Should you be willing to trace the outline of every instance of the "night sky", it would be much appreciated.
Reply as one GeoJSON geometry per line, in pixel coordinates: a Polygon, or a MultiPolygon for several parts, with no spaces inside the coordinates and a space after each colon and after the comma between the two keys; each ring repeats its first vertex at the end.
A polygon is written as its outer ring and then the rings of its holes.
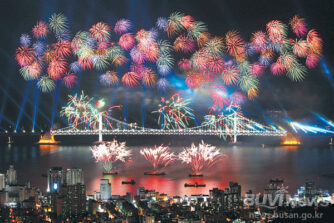
{"type": "MultiPolygon", "coordinates": [[[[324,41],[323,58],[317,68],[309,70],[305,81],[297,83],[291,81],[286,77],[276,77],[268,73],[260,78],[261,84],[259,96],[256,100],[247,102],[243,109],[248,115],[262,119],[263,115],[261,111],[266,111],[272,109],[285,109],[291,118],[298,120],[308,120],[312,118],[312,111],[334,120],[333,79],[332,75],[334,52],[334,2],[330,0],[314,1],[310,0],[298,1],[294,0],[284,1],[271,1],[267,0],[249,1],[234,0],[228,1],[214,0],[154,0],[148,1],[104,0],[89,1],[83,0],[59,0],[55,1],[45,0],[36,1],[30,0],[0,0],[0,24],[1,29],[0,42],[0,129],[7,129],[10,124],[16,124],[25,93],[27,92],[27,100],[19,127],[20,126],[27,130],[31,129],[35,98],[37,92],[33,84],[27,91],[27,83],[19,74],[19,67],[14,58],[15,50],[19,45],[19,38],[22,33],[30,33],[32,28],[40,18],[46,22],[52,13],[63,13],[68,17],[72,33],[82,30],[87,30],[98,21],[108,22],[112,25],[120,18],[127,18],[135,22],[135,30],[152,27],[158,17],[168,17],[172,12],[177,11],[192,15],[195,19],[206,23],[211,34],[222,36],[229,30],[237,30],[246,41],[250,39],[252,32],[259,30],[265,30],[265,24],[274,19],[282,20],[286,24],[296,13],[305,18],[309,28],[315,28],[320,34],[324,41]]],[[[145,126],[157,126],[151,112],[156,107],[160,99],[160,92],[153,90],[132,89],[125,91],[122,87],[117,89],[114,104],[124,104],[127,99],[127,121],[142,124],[142,104],[145,99],[145,126]]],[[[102,88],[97,83],[99,72],[92,70],[82,74],[79,91],[84,90],[86,94],[98,98],[103,97],[110,102],[113,89],[102,88]]],[[[40,92],[38,100],[38,112],[36,120],[38,127],[43,129],[50,128],[50,123],[54,101],[54,93],[44,94],[40,92]]],[[[59,90],[59,98],[55,122],[63,126],[64,124],[59,117],[59,111],[71,91],[62,86],[59,90]]],[[[200,97],[193,101],[193,107],[199,114],[207,112],[208,104],[202,103],[200,97]]],[[[121,116],[125,114],[115,114],[121,116]]]]}

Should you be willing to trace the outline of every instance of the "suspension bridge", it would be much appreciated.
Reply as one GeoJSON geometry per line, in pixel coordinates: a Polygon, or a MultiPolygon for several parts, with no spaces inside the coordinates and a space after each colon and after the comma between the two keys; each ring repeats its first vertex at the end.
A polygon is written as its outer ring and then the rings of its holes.
{"type": "Polygon", "coordinates": [[[159,129],[140,127],[134,124],[130,124],[112,117],[108,117],[112,124],[112,128],[108,127],[102,119],[102,113],[98,118],[98,128],[90,128],[86,125],[69,126],[64,128],[53,130],[50,132],[54,135],[59,136],[91,135],[95,135],[99,136],[99,140],[101,143],[103,139],[103,135],[112,135],[116,136],[127,135],[168,135],[217,135],[221,137],[230,137],[235,144],[238,136],[285,136],[288,134],[284,129],[271,126],[269,127],[258,123],[250,119],[246,118],[239,113],[235,112],[235,113],[222,117],[210,115],[204,117],[205,121],[199,126],[186,128],[170,129],[159,129]]]}

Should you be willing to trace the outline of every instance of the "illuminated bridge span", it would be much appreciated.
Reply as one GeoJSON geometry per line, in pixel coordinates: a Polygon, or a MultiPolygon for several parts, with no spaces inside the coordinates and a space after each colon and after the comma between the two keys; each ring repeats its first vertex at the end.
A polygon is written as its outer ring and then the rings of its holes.
{"type": "Polygon", "coordinates": [[[113,123],[114,128],[110,129],[106,128],[101,115],[99,122],[99,129],[82,129],[70,127],[51,131],[52,134],[60,136],[69,135],[99,135],[99,141],[102,141],[102,135],[112,135],[116,136],[125,135],[217,135],[224,138],[229,137],[233,138],[235,144],[237,141],[237,136],[286,136],[287,132],[283,129],[272,127],[268,127],[246,118],[239,114],[235,113],[218,119],[216,116],[205,116],[205,120],[201,126],[181,129],[156,129],[139,127],[135,125],[126,123],[110,117],[110,119],[113,123]]]}

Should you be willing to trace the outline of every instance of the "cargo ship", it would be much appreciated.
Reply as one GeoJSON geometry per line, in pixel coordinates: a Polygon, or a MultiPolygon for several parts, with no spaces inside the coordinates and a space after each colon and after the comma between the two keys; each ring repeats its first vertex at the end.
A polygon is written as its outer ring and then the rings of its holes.
{"type": "Polygon", "coordinates": [[[137,183],[132,179],[131,181],[122,181],[122,184],[129,184],[133,185],[137,183]]]}
{"type": "Polygon", "coordinates": [[[156,172],[152,171],[154,172],[144,172],[144,175],[161,176],[167,175],[163,172],[156,172]]]}
{"type": "Polygon", "coordinates": [[[189,177],[203,177],[203,174],[189,174],[189,177]]]}
{"type": "Polygon", "coordinates": [[[196,182],[193,184],[189,184],[185,183],[184,186],[185,187],[206,187],[206,185],[204,184],[199,184],[196,182]]]}

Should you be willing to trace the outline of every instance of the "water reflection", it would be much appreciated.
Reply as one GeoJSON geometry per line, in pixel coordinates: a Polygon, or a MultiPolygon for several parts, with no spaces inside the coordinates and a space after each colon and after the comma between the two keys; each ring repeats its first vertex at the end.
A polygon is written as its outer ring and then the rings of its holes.
{"type": "MultiPolygon", "coordinates": [[[[21,146],[13,145],[0,147],[0,172],[4,172],[10,164],[14,164],[18,174],[18,179],[21,184],[28,181],[44,190],[46,189],[46,179],[40,176],[47,172],[48,168],[55,166],[61,166],[65,168],[78,167],[83,169],[85,181],[89,194],[99,190],[100,179],[108,177],[112,186],[112,194],[118,194],[122,195],[128,192],[136,193],[136,188],[142,186],[148,189],[154,189],[159,192],[174,195],[208,194],[209,190],[214,187],[223,188],[227,187],[230,181],[235,181],[241,184],[243,191],[251,189],[257,192],[262,191],[269,179],[278,177],[284,179],[291,192],[295,193],[297,187],[303,184],[306,179],[314,180],[320,187],[334,191],[334,177],[327,177],[334,172],[334,151],[326,147],[320,148],[292,147],[288,146],[280,147],[267,147],[227,146],[221,147],[222,152],[226,154],[226,158],[212,169],[205,171],[203,178],[189,178],[188,175],[192,170],[178,161],[165,170],[166,176],[148,176],[143,173],[151,170],[151,166],[139,153],[140,147],[133,147],[133,162],[118,166],[118,176],[102,176],[103,168],[101,163],[96,163],[92,157],[89,146],[32,145],[21,146]],[[200,184],[206,184],[206,187],[184,187],[184,183],[193,184],[196,182],[200,184]],[[122,184],[122,181],[129,181],[135,179],[136,185],[122,184]]],[[[181,151],[182,147],[172,147],[173,151],[177,152],[181,151]]]]}

